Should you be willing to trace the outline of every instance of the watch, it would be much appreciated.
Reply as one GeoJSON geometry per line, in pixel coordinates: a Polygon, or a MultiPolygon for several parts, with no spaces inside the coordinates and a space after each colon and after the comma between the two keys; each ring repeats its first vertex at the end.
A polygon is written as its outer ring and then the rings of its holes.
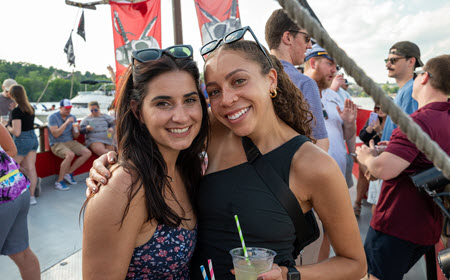
{"type": "Polygon", "coordinates": [[[301,275],[300,273],[295,266],[287,266],[288,270],[287,279],[290,280],[301,280],[301,275]]]}

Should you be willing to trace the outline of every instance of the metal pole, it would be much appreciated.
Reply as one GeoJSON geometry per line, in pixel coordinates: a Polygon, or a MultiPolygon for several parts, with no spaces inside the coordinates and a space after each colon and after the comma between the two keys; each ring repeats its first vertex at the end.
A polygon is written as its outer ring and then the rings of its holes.
{"type": "Polygon", "coordinates": [[[180,0],[172,0],[173,14],[173,19],[174,37],[174,41],[175,45],[182,44],[183,44],[182,24],[182,20],[181,9],[180,0]]]}

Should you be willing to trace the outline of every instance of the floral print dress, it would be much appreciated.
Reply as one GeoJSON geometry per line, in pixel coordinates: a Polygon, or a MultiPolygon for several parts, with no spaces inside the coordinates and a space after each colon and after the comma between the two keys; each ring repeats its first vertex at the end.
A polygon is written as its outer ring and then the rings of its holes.
{"type": "Polygon", "coordinates": [[[142,246],[135,248],[130,263],[126,279],[146,279],[189,280],[189,263],[195,247],[197,235],[197,227],[193,230],[187,230],[180,227],[176,228],[161,224],[157,226],[154,234],[150,240],[142,246]]]}

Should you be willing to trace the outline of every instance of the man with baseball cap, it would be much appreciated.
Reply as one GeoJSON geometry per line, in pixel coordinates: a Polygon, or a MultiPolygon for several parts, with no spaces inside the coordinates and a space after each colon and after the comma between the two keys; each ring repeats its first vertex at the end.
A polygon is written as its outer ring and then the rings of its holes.
{"type": "MultiPolygon", "coordinates": [[[[396,43],[390,48],[388,56],[385,60],[388,73],[388,77],[395,79],[399,89],[394,101],[403,111],[409,115],[416,111],[418,107],[418,103],[412,97],[414,71],[416,67],[422,67],[423,64],[420,58],[420,48],[415,44],[408,41],[401,41],[396,43]]],[[[392,131],[398,126],[393,123],[389,115],[386,120],[381,139],[383,141],[387,141],[391,138],[392,131]]]]}
{"type": "Polygon", "coordinates": [[[6,79],[5,81],[4,79],[2,86],[2,90],[3,90],[0,96],[0,116],[9,115],[10,111],[14,110],[15,104],[15,103],[11,98],[9,91],[11,87],[12,86],[17,84],[17,82],[13,79],[6,79]]]}
{"type": "Polygon", "coordinates": [[[317,141],[317,145],[325,150],[329,147],[328,136],[323,118],[318,87],[313,80],[299,72],[295,65],[300,65],[304,63],[305,56],[305,52],[311,48],[311,38],[305,29],[299,26],[289,18],[282,8],[274,11],[267,21],[265,27],[265,38],[270,50],[271,54],[277,57],[283,66],[284,70],[294,84],[300,89],[308,104],[309,108],[315,119],[315,124],[312,125],[312,135],[317,141]]]}
{"type": "Polygon", "coordinates": [[[72,106],[71,102],[67,99],[60,100],[60,110],[48,116],[49,138],[52,153],[63,159],[60,169],[57,181],[55,183],[55,188],[59,190],[69,190],[70,188],[65,184],[64,180],[70,184],[77,184],[73,177],[73,172],[83,164],[91,155],[91,151],[74,139],[78,137],[80,133],[77,121],[75,116],[70,114],[72,106]],[[79,157],[71,164],[76,154],[79,157]]]}
{"type": "MultiPolygon", "coordinates": [[[[440,209],[430,196],[416,188],[409,175],[420,173],[435,166],[409,139],[407,135],[397,128],[393,132],[386,150],[378,155],[373,143],[370,143],[370,147],[363,145],[356,150],[357,158],[360,163],[366,166],[369,172],[376,177],[384,180],[378,202],[368,230],[364,244],[367,259],[369,279],[401,279],[422,256],[434,248],[439,241],[443,226],[443,216],[440,209]]],[[[450,112],[450,102],[449,98],[450,90],[450,55],[441,55],[427,61],[423,69],[416,71],[417,76],[413,84],[413,97],[418,103],[419,108],[411,115],[411,119],[434,141],[450,156],[450,122],[448,117],[450,112]]],[[[444,186],[435,190],[440,193],[444,186]]],[[[431,182],[432,177],[428,176],[431,182]]]]}
{"type": "MultiPolygon", "coordinates": [[[[327,51],[317,44],[306,52],[305,65],[305,74],[311,78],[316,82],[321,94],[321,103],[323,116],[325,120],[325,124],[329,139],[329,146],[328,153],[337,163],[343,175],[345,176],[347,163],[347,149],[344,141],[351,141],[356,133],[356,123],[357,109],[355,104],[349,99],[342,100],[338,93],[330,88],[334,78],[336,77],[337,67],[335,60],[329,55],[327,51]]],[[[318,262],[322,261],[329,257],[329,243],[325,234],[322,245],[320,250],[318,262]]]]}

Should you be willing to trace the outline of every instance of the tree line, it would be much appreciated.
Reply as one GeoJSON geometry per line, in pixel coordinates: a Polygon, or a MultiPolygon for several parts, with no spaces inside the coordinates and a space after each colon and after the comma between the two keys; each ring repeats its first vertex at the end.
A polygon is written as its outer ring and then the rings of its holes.
{"type": "MultiPolygon", "coordinates": [[[[48,68],[42,66],[24,62],[9,62],[5,60],[0,60],[0,83],[9,78],[15,79],[19,85],[24,86],[30,102],[36,102],[50,79],[52,79],[47,88],[40,102],[47,102],[58,101],[62,99],[70,97],[71,83],[71,72],[69,72],[52,67],[48,68]]],[[[73,74],[73,90],[72,97],[76,96],[77,92],[80,91],[89,90],[88,91],[97,89],[100,85],[88,85],[80,84],[81,81],[88,80],[111,80],[105,75],[98,75],[94,73],[86,72],[83,74],[79,71],[75,71],[73,74]]]]}

